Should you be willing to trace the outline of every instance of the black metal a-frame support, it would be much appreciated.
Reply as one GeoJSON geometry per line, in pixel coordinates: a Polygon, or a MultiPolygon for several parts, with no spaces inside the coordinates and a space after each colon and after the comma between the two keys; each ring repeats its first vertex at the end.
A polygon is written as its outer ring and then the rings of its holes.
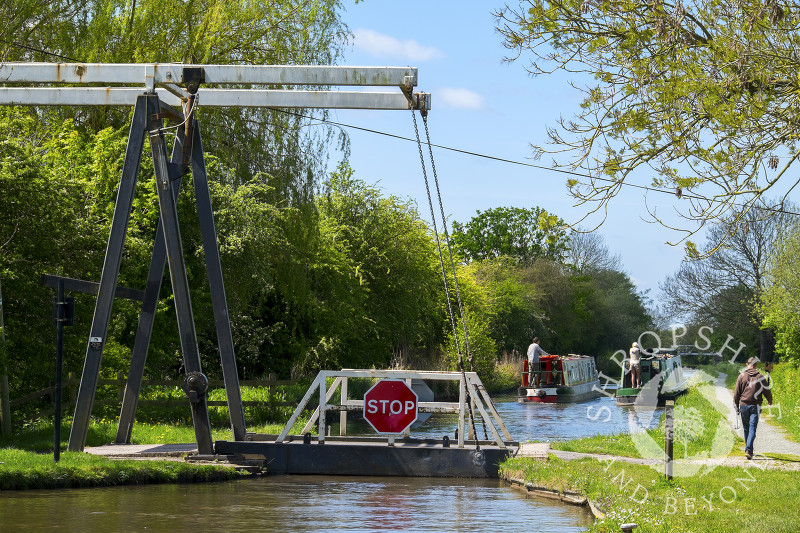
{"type": "Polygon", "coordinates": [[[68,446],[69,451],[82,451],[85,445],[118,278],[125,240],[145,138],[149,137],[158,193],[160,216],[123,400],[116,439],[116,443],[129,443],[151,335],[165,263],[168,261],[185,371],[184,388],[189,399],[199,454],[213,454],[213,447],[206,395],[208,381],[202,372],[185,264],[182,249],[176,202],[182,177],[191,169],[201,230],[216,330],[234,440],[244,441],[246,430],[230,325],[199,126],[191,111],[194,98],[190,97],[186,115],[161,102],[154,92],[141,94],[136,100],[101,278],[68,446]],[[184,125],[178,128],[171,158],[167,154],[167,146],[162,129],[165,116],[184,125]]]}

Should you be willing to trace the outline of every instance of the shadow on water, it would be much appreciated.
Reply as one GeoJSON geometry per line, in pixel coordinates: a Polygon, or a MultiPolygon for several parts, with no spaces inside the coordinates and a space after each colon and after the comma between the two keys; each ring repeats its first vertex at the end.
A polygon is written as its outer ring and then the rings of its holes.
{"type": "Polygon", "coordinates": [[[523,492],[511,489],[498,480],[297,476],[274,476],[257,479],[215,484],[165,485],[48,491],[6,492],[0,500],[0,523],[4,532],[21,531],[297,531],[316,532],[448,531],[495,532],[499,530],[534,532],[557,531],[563,532],[582,531],[592,523],[591,515],[584,509],[547,500],[527,499],[523,492]]]}

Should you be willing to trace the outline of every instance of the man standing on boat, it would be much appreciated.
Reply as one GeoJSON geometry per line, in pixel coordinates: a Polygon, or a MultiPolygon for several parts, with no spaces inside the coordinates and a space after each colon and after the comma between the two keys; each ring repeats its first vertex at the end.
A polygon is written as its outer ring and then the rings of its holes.
{"type": "Polygon", "coordinates": [[[756,368],[759,358],[749,357],[746,368],[738,377],[734,391],[734,402],[737,413],[741,415],[745,444],[745,455],[748,460],[752,459],[754,451],[754,443],[763,397],[765,396],[770,406],[772,405],[772,394],[769,386],[764,376],[756,368]]]}
{"type": "Polygon", "coordinates": [[[641,361],[642,353],[637,342],[633,342],[630,350],[629,351],[629,357],[631,369],[631,379],[633,388],[641,388],[641,361]]]}
{"type": "Polygon", "coordinates": [[[529,379],[529,385],[533,385],[535,381],[535,387],[539,387],[540,377],[540,355],[550,355],[542,349],[539,344],[539,338],[534,336],[532,343],[529,347],[527,353],[529,365],[530,378],[529,379]]]}

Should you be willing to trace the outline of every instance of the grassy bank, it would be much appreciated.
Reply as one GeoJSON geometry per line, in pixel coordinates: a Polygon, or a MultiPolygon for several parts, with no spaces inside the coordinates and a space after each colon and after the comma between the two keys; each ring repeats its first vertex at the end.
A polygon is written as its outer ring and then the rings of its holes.
{"type": "MultiPolygon", "coordinates": [[[[195,442],[195,435],[193,427],[185,422],[165,423],[145,423],[137,422],[134,426],[131,438],[131,444],[170,444],[195,442]]],[[[54,425],[52,420],[42,420],[15,431],[10,438],[0,438],[0,448],[9,448],[46,453],[53,451],[54,425]]],[[[87,436],[86,446],[100,446],[111,443],[115,440],[117,428],[117,420],[92,419],[87,436]]],[[[249,426],[247,431],[259,433],[279,433],[283,428],[283,424],[263,424],[258,426],[249,426]]],[[[212,427],[212,436],[213,440],[234,440],[230,428],[212,427]]],[[[72,420],[68,418],[61,423],[61,449],[66,450],[72,420]]]]}
{"type": "MultiPolygon", "coordinates": [[[[237,478],[241,475],[231,468],[220,465],[199,465],[176,461],[111,460],[87,454],[66,452],[72,419],[66,416],[61,426],[61,461],[55,465],[53,460],[54,425],[52,419],[40,420],[15,429],[10,437],[0,439],[0,490],[103,486],[127,484],[218,481],[237,478]]],[[[159,444],[192,443],[196,438],[186,407],[160,407],[148,406],[139,412],[131,436],[131,444],[159,444]]],[[[251,388],[247,398],[263,401],[263,407],[251,408],[248,431],[263,433],[280,433],[284,424],[270,424],[264,420],[288,418],[293,409],[279,404],[299,394],[293,389],[289,395],[282,391],[277,394],[251,388]],[[258,420],[253,424],[252,417],[258,420]]],[[[117,417],[102,418],[103,413],[90,421],[86,442],[87,447],[100,446],[111,443],[116,439],[117,417]]],[[[211,408],[212,436],[214,440],[233,440],[225,408],[211,408]]],[[[147,393],[148,399],[171,400],[179,397],[179,393],[171,389],[152,387],[147,393]]],[[[298,422],[297,432],[302,429],[304,421],[298,422]]]]}
{"type": "Polygon", "coordinates": [[[563,461],[552,456],[548,462],[524,458],[513,458],[501,466],[502,475],[554,490],[576,492],[584,495],[603,513],[590,528],[589,532],[619,532],[622,523],[635,522],[639,526],[636,532],[704,532],[709,531],[732,532],[794,532],[800,528],[800,508],[795,504],[800,485],[797,472],[762,470],[755,466],[744,468],[719,467],[704,475],[676,478],[671,482],[666,481],[661,473],[650,467],[625,463],[590,459],[563,461]]]}
{"type": "Polygon", "coordinates": [[[102,457],[76,452],[65,452],[58,463],[54,463],[52,456],[18,449],[0,449],[0,490],[39,489],[47,489],[71,487],[88,487],[153,483],[200,482],[235,479],[242,476],[232,468],[213,465],[198,465],[175,461],[110,460],[102,457]]]}
{"type": "MultiPolygon", "coordinates": [[[[0,490],[41,489],[107,486],[131,484],[222,481],[242,477],[232,468],[221,465],[199,465],[176,461],[113,460],[84,453],[65,451],[71,423],[67,419],[62,426],[61,456],[59,463],[54,463],[52,454],[54,429],[52,421],[41,421],[17,431],[9,438],[0,440],[0,490]]],[[[132,436],[132,443],[162,444],[195,442],[194,428],[184,425],[136,423],[132,436]]],[[[99,446],[113,442],[116,434],[116,421],[94,420],[90,424],[86,446],[99,446]]],[[[232,440],[231,429],[213,429],[213,439],[232,440]]],[[[250,428],[255,431],[273,433],[280,430],[282,426],[273,425],[250,428]]]]}

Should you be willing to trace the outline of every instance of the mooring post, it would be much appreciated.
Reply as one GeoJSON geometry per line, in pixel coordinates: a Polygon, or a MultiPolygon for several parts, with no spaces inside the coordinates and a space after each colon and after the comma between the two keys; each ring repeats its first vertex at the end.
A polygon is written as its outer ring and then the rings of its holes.
{"type": "Polygon", "coordinates": [[[665,478],[672,481],[673,454],[674,412],[674,400],[667,400],[665,404],[665,478]]]}

